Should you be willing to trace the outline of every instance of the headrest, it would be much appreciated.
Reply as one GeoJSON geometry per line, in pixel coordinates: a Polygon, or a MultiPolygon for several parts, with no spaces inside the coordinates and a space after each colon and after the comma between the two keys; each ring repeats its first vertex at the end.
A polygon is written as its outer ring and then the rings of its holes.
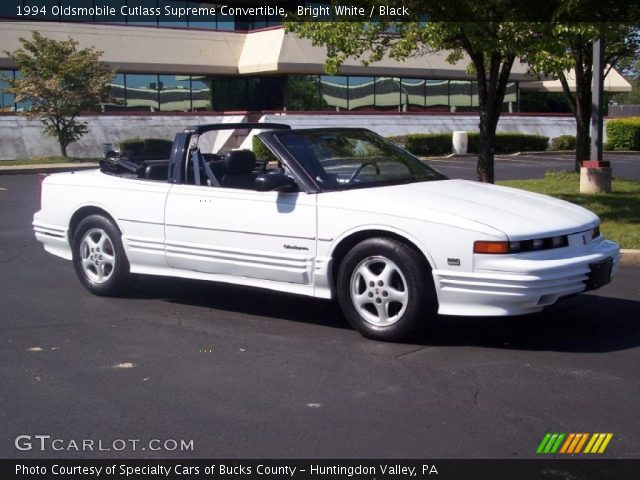
{"type": "Polygon", "coordinates": [[[225,175],[244,174],[249,174],[254,170],[256,162],[256,156],[251,150],[234,150],[226,153],[224,158],[225,168],[225,175]]]}

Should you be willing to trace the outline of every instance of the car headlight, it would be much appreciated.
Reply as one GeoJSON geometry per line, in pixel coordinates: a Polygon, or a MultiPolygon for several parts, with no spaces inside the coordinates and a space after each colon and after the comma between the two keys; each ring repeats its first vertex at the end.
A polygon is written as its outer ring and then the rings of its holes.
{"type": "Polygon", "coordinates": [[[528,240],[514,241],[478,241],[474,242],[474,253],[483,254],[510,254],[537,251],[563,247],[568,246],[568,235],[561,235],[559,236],[547,237],[528,240]]]}

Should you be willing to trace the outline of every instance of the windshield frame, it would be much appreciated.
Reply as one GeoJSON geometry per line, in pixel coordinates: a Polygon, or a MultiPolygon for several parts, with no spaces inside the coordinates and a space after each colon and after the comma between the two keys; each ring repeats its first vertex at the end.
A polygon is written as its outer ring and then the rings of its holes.
{"type": "Polygon", "coordinates": [[[282,159],[301,180],[308,193],[329,192],[381,187],[431,181],[448,180],[446,176],[406,150],[397,146],[392,142],[369,129],[348,127],[332,127],[328,128],[317,128],[282,130],[275,130],[263,132],[258,135],[272,152],[282,159]],[[382,143],[400,156],[410,161],[417,162],[434,172],[434,177],[428,179],[424,178],[420,179],[403,178],[374,182],[368,182],[348,184],[349,183],[328,186],[316,180],[313,176],[286,147],[279,137],[286,134],[307,133],[341,133],[344,132],[363,132],[369,135],[373,135],[382,143]]]}

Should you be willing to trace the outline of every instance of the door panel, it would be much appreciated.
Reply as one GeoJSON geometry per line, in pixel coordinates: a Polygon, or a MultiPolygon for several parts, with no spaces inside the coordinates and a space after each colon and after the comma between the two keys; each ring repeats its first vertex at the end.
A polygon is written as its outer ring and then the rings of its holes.
{"type": "Polygon", "coordinates": [[[224,274],[302,284],[311,284],[316,245],[316,196],[303,193],[258,192],[246,190],[186,185],[175,185],[168,196],[165,217],[166,253],[169,267],[209,273],[224,274]]]}

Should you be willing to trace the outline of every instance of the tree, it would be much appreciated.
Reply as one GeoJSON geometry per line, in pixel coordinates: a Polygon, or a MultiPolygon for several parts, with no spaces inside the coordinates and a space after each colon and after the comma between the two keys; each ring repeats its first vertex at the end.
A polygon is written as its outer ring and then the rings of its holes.
{"type": "MultiPolygon", "coordinates": [[[[469,60],[468,70],[478,81],[480,146],[477,173],[479,181],[494,183],[494,165],[495,135],[511,70],[517,57],[528,53],[529,49],[534,48],[542,34],[539,23],[510,21],[499,21],[507,18],[516,20],[514,12],[520,12],[523,18],[532,18],[530,3],[499,0],[455,0],[441,1],[405,0],[401,5],[408,8],[413,18],[429,18],[429,21],[377,21],[355,22],[340,21],[332,22],[304,22],[298,19],[284,23],[287,29],[309,39],[317,46],[324,45],[328,51],[325,69],[329,74],[336,74],[346,59],[359,59],[364,66],[382,59],[386,56],[396,61],[444,50],[448,51],[447,60],[451,63],[469,60]],[[478,20],[475,22],[451,22],[452,18],[478,20]],[[521,9],[513,6],[516,2],[521,9]]],[[[367,12],[376,4],[389,6],[390,1],[378,2],[352,0],[350,4],[367,6],[367,12]]],[[[535,18],[540,18],[545,14],[539,11],[535,18]]],[[[545,8],[536,4],[538,11],[545,8]]]]}
{"type": "Polygon", "coordinates": [[[572,23],[557,22],[552,24],[541,48],[533,51],[524,59],[531,65],[533,71],[549,75],[560,80],[565,97],[576,120],[576,147],[575,170],[579,171],[583,161],[590,158],[590,123],[592,108],[593,49],[593,39],[600,37],[605,41],[605,62],[608,66],[605,75],[621,60],[634,55],[640,44],[640,37],[637,30],[632,25],[608,22],[572,23]],[[568,72],[573,71],[575,83],[575,93],[571,89],[571,80],[568,72]]]}
{"type": "Polygon", "coordinates": [[[75,40],[59,41],[43,37],[39,32],[32,32],[32,39],[19,38],[23,47],[13,52],[5,52],[17,64],[20,74],[18,78],[8,80],[9,86],[8,90],[13,94],[18,102],[31,102],[30,110],[21,113],[29,119],[41,119],[46,134],[53,137],[58,141],[62,155],[67,157],[67,147],[88,132],[87,124],[77,119],[81,112],[98,109],[100,103],[109,101],[108,84],[113,77],[114,72],[107,66],[99,62],[102,53],[91,48],[78,49],[78,44],[75,40]]]}
{"type": "Polygon", "coordinates": [[[632,92],[618,93],[611,95],[612,99],[618,104],[629,105],[640,105],[640,60],[637,59],[640,57],[640,52],[639,50],[633,58],[628,58],[621,62],[619,70],[624,77],[632,86],[632,92]]]}

